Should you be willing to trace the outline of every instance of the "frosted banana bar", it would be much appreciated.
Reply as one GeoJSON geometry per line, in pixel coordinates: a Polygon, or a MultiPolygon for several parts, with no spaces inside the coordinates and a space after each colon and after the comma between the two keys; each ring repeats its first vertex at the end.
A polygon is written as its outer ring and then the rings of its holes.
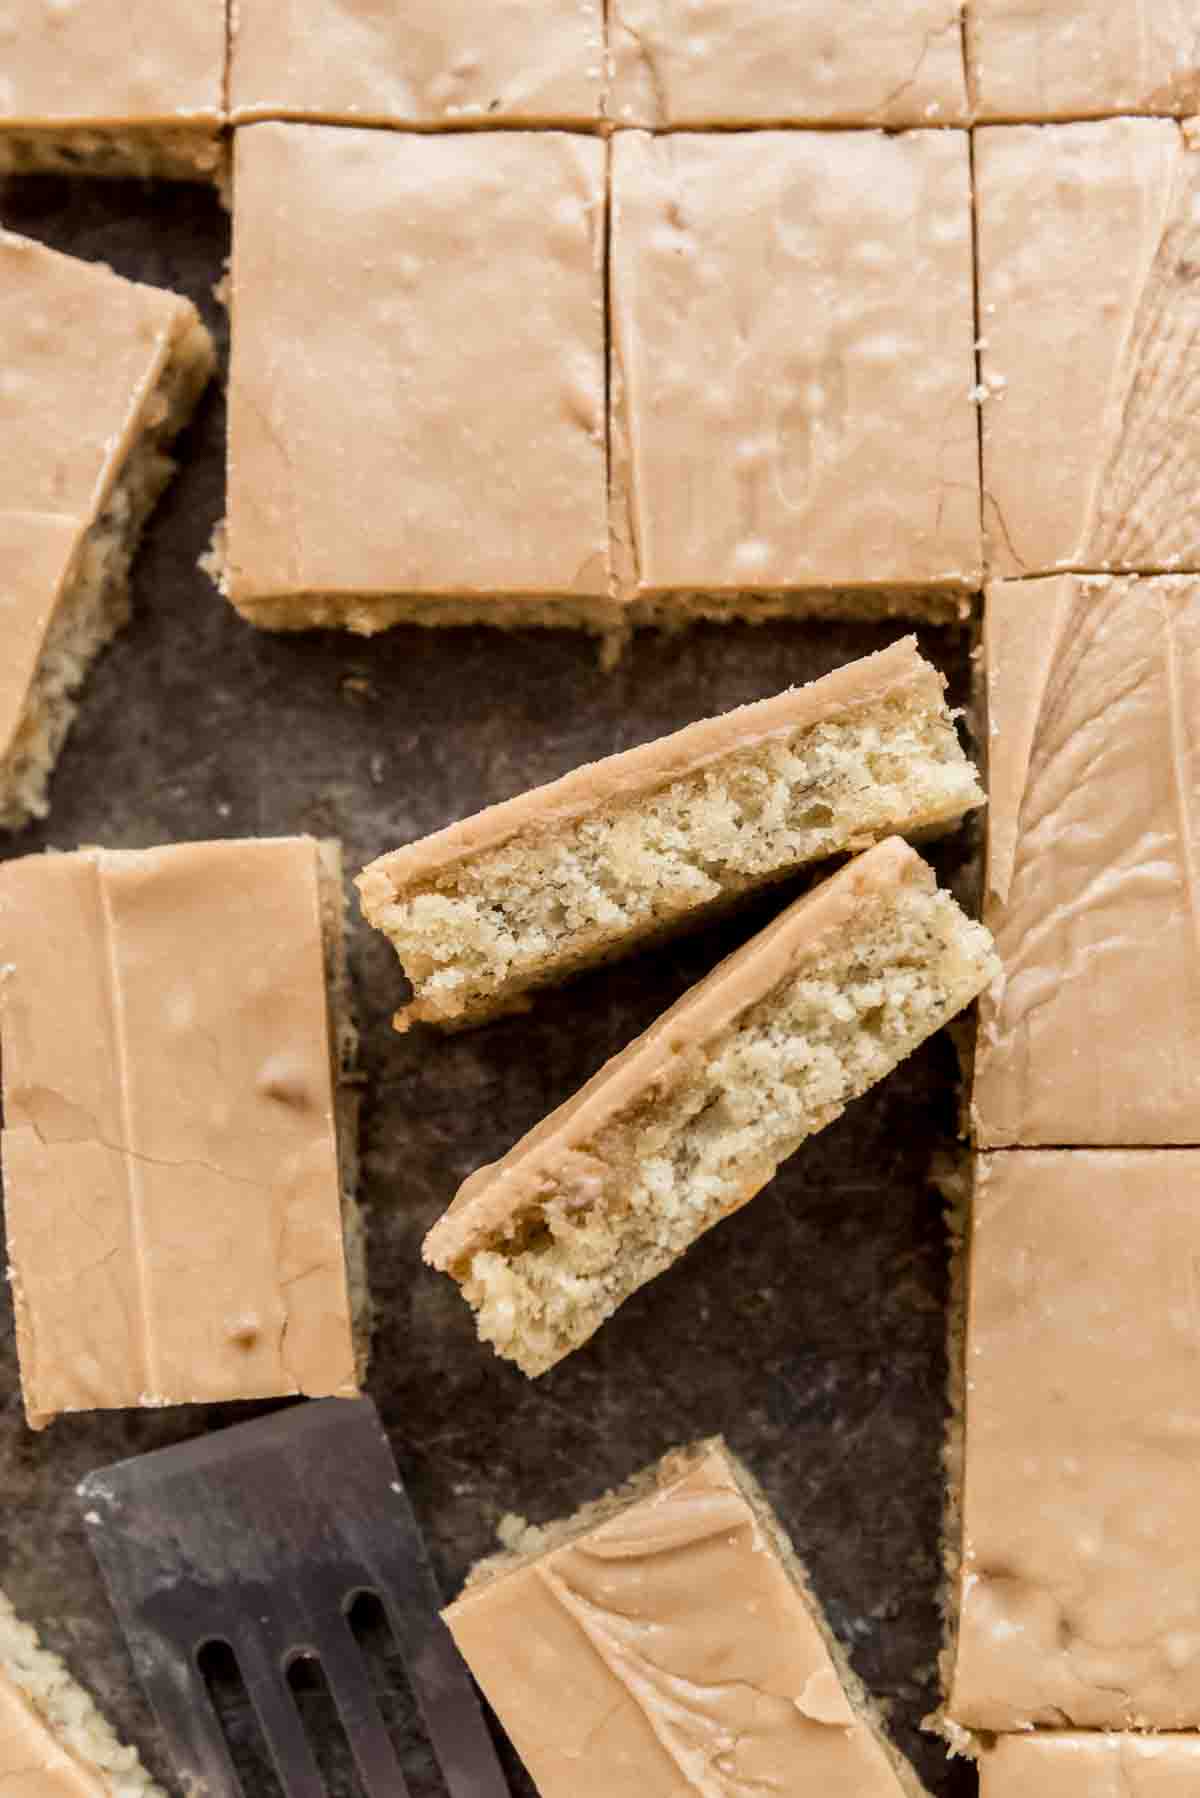
{"type": "Polygon", "coordinates": [[[423,1021],[455,1028],[524,1003],[530,991],[686,924],[690,919],[807,863],[855,849],[893,833],[928,833],[948,827],[983,799],[978,781],[960,746],[939,673],[922,659],[910,637],[798,689],[687,727],[673,735],[591,765],[378,859],[358,879],[364,914],[394,945],[416,996],[397,1018],[398,1028],[423,1021]]]}
{"type": "Polygon", "coordinates": [[[887,1736],[880,1717],[820,1609],[803,1567],[761,1489],[718,1439],[676,1451],[624,1487],[562,1522],[526,1530],[509,1552],[475,1568],[464,1595],[444,1613],[456,1642],[545,1798],[673,1798],[682,1792],[811,1792],[823,1798],[922,1798],[925,1788],[887,1736]]]}
{"type": "Polygon", "coordinates": [[[627,1297],[673,1263],[700,1235],[754,1197],[784,1160],[973,999],[998,968],[988,933],[965,917],[914,850],[894,837],[871,849],[790,908],[691,991],[498,1162],[472,1174],[424,1243],[425,1260],[455,1278],[476,1313],[479,1335],[534,1377],[584,1343],[627,1297]]]}

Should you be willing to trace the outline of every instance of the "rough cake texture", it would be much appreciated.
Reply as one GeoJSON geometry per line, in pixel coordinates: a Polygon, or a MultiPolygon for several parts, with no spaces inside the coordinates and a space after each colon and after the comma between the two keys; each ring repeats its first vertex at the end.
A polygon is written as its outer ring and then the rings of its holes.
{"type": "Polygon", "coordinates": [[[987,896],[983,916],[996,937],[1004,972],[981,1003],[973,1098],[975,1131],[983,1147],[1200,1145],[1200,960],[1197,955],[1200,908],[1200,729],[1195,696],[1200,690],[1200,580],[1190,576],[1143,579],[1062,577],[990,586],[986,600],[984,646],[990,717],[987,896]]]}
{"type": "Polygon", "coordinates": [[[1000,1737],[980,1758],[980,1798],[1193,1798],[1200,1785],[1200,1737],[1184,1735],[1146,1735],[1059,1732],[1000,1737]]]}
{"type": "Polygon", "coordinates": [[[456,1640],[546,1798],[624,1798],[633,1788],[651,1798],[674,1798],[682,1791],[792,1791],[797,1780],[826,1798],[920,1798],[925,1788],[887,1739],[878,1714],[819,1609],[806,1574],[761,1490],[717,1439],[671,1453],[663,1462],[563,1523],[529,1533],[520,1551],[482,1564],[445,1617],[456,1640]]]}
{"type": "Polygon", "coordinates": [[[1200,111],[1200,21],[1193,0],[1044,0],[969,0],[966,12],[969,76],[975,116],[980,119],[1031,121],[1133,113],[1191,114],[1200,111]]]}
{"type": "Polygon", "coordinates": [[[595,623],[608,630],[618,615],[609,591],[604,355],[605,148],[596,139],[553,132],[422,134],[270,123],[246,126],[236,134],[228,521],[216,559],[230,601],[252,622],[280,630],[335,623],[365,634],[398,622],[595,623]],[[355,529],[345,530],[346,504],[354,506],[355,529]]]}
{"type": "MultiPolygon", "coordinates": [[[[326,990],[327,971],[337,986],[341,952],[326,937],[341,924],[332,850],[300,838],[25,858],[0,867],[0,959],[7,967],[0,1020],[3,1032],[5,1205],[22,1382],[30,1424],[38,1428],[62,1411],[354,1391],[357,1385],[341,1211],[352,1203],[338,1156],[337,1127],[353,1124],[352,1104],[338,1108],[334,1078],[351,1045],[326,990]],[[70,1013],[74,1028],[65,1040],[54,1020],[70,1013]]],[[[350,1229],[352,1261],[361,1247],[350,1229]]]]}
{"type": "Polygon", "coordinates": [[[664,933],[766,881],[898,831],[923,833],[950,825],[983,798],[943,698],[944,683],[908,639],[809,686],[685,729],[672,737],[589,767],[373,863],[359,879],[366,917],[392,941],[416,995],[397,1023],[469,1024],[514,1005],[531,989],[664,933]]]}
{"type": "Polygon", "coordinates": [[[274,118],[448,129],[519,124],[595,126],[601,115],[605,51],[602,0],[465,0],[411,0],[403,7],[380,6],[377,0],[234,0],[231,13],[230,110],[235,123],[274,118]]]}
{"type": "Polygon", "coordinates": [[[1200,1722],[1200,1649],[1193,1596],[1200,1573],[1200,1476],[1194,1451],[1197,1318],[1194,1245],[1200,1206],[1200,1154],[1152,1151],[1007,1151],[980,1157],[972,1210],[957,1460],[962,1472],[960,1519],[948,1529],[957,1569],[959,1616],[943,1665],[951,1731],[960,1747],[982,1733],[1053,1729],[1195,1729],[1200,1722]]]}
{"type": "Polygon", "coordinates": [[[0,345],[5,369],[0,395],[0,434],[7,451],[0,470],[0,537],[6,574],[0,609],[8,653],[0,670],[0,827],[12,828],[46,812],[46,782],[74,712],[74,696],[91,658],[127,617],[129,569],[144,522],[173,469],[166,448],[186,423],[215,365],[214,345],[191,303],[184,297],[124,280],[105,266],[80,261],[0,231],[0,345]]]}
{"type": "Polygon", "coordinates": [[[682,617],[711,609],[714,616],[756,616],[793,591],[803,612],[812,592],[889,594],[888,609],[920,609],[937,588],[960,597],[978,583],[981,562],[969,156],[966,132],[686,132],[657,136],[625,130],[612,145],[611,342],[613,532],[617,579],[635,620],[661,620],[678,594],[682,617]]]}
{"type": "Polygon", "coordinates": [[[1200,323],[1200,165],[1195,126],[1162,119],[1127,118],[1057,126],[982,129],[975,134],[975,180],[978,221],[985,544],[989,570],[996,577],[1032,576],[1063,569],[1161,571],[1200,566],[1200,506],[1194,476],[1200,445],[1194,346],[1200,323]]]}
{"type": "Polygon", "coordinates": [[[164,1798],[131,1748],[123,1746],[88,1694],[73,1680],[62,1660],[39,1646],[34,1630],[20,1622],[7,1598],[0,1591],[0,1785],[13,1790],[17,1798],[164,1798]]]}
{"type": "Polygon", "coordinates": [[[223,0],[7,0],[0,29],[0,173],[58,173],[134,177],[157,175],[187,179],[213,179],[221,167],[219,133],[224,117],[226,18],[223,0]]]}
{"type": "Polygon", "coordinates": [[[591,1336],[628,1296],[674,1262],[701,1234],[756,1195],[786,1157],[971,1001],[997,969],[987,932],[964,917],[914,851],[890,838],[807,896],[693,990],[497,1164],[473,1174],[425,1241],[426,1260],[456,1278],[476,1313],[480,1336],[531,1376],[542,1373],[591,1336]]]}
{"type": "Polygon", "coordinates": [[[964,123],[967,117],[961,0],[840,0],[834,9],[824,0],[655,0],[611,0],[608,25],[614,76],[607,111],[616,124],[655,128],[783,124],[918,125],[964,123]]]}

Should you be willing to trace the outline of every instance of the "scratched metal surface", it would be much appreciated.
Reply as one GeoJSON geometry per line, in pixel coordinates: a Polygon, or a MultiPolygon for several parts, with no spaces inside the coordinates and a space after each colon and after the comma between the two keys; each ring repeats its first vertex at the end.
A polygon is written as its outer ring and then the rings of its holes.
{"type": "MultiPolygon", "coordinates": [[[[722,1430],[767,1486],[861,1675],[888,1707],[899,1741],[938,1798],[971,1792],[975,1776],[917,1728],[933,1703],[947,1253],[928,1163],[954,1126],[954,1052],[943,1036],[804,1149],[756,1201],[624,1308],[593,1343],[535,1385],[481,1347],[452,1285],[420,1266],[418,1241],[466,1173],[505,1148],[781,903],[776,899],[718,927],[589,977],[543,1000],[529,1016],[446,1041],[396,1037],[387,1020],[401,988],[391,950],[353,917],[351,947],[366,1083],[364,1188],[379,1322],[371,1381],[448,1595],[511,1510],[539,1520],[567,1512],[679,1442],[722,1430]]],[[[224,405],[214,390],[181,448],[182,471],[153,521],[135,576],[136,618],[94,672],[54,786],[48,823],[0,844],[3,856],[92,841],[127,848],[186,838],[305,831],[341,836],[352,872],[375,853],[592,758],[823,672],[900,634],[899,626],[703,627],[677,639],[647,635],[611,676],[599,673],[593,646],[572,634],[395,631],[370,643],[337,634],[274,638],[241,624],[195,567],[222,509],[224,405]]],[[[72,1487],[87,1469],[233,1420],[229,1410],[93,1415],[32,1436],[22,1425],[9,1299],[0,1295],[0,1581],[166,1781],[171,1781],[82,1538],[72,1487]]],[[[191,295],[223,334],[212,292],[228,250],[228,219],[207,192],[41,178],[0,186],[0,217],[9,227],[191,295]]],[[[399,1686],[388,1705],[415,1798],[442,1791],[399,1686]]],[[[960,632],[927,631],[922,643],[964,694],[968,647],[960,632]]],[[[961,839],[935,856],[946,878],[966,878],[961,839]]],[[[316,1691],[305,1701],[318,1731],[328,1723],[316,1691]]],[[[511,1760],[515,1793],[533,1789],[511,1760]]]]}

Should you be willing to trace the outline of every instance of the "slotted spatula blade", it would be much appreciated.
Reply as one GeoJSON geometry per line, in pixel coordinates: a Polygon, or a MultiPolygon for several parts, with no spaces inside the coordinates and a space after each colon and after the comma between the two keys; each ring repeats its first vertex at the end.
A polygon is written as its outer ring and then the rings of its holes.
{"type": "Polygon", "coordinates": [[[438,1613],[441,1598],[386,1436],[370,1400],[315,1401],[95,1472],[79,1485],[89,1537],[140,1678],[163,1730],[183,1790],[210,1798],[256,1798],[242,1792],[197,1659],[210,1642],[231,1648],[287,1798],[324,1798],[325,1789],[285,1675],[298,1654],[316,1658],[324,1671],[368,1798],[402,1798],[407,1789],[346,1614],[355,1598],[370,1592],[382,1603],[451,1798],[510,1798],[469,1676],[438,1613]]]}

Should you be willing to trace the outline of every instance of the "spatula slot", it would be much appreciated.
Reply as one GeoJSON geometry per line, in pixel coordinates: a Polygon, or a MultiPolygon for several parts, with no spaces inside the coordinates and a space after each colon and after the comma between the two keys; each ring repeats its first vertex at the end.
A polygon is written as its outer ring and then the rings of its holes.
{"type": "Polygon", "coordinates": [[[356,1771],[353,1753],[338,1707],[319,1659],[311,1653],[299,1653],[291,1659],[286,1676],[329,1798],[363,1798],[363,1787],[356,1771]]]}
{"type": "Polygon", "coordinates": [[[242,1792],[249,1798],[285,1798],[232,1646],[221,1639],[211,1639],[202,1645],[196,1654],[196,1663],[230,1755],[242,1792]]]}
{"type": "Polygon", "coordinates": [[[448,1788],[441,1773],[405,1667],[403,1656],[379,1594],[364,1588],[351,1596],[346,1607],[346,1622],[363,1659],[367,1677],[398,1760],[406,1770],[411,1798],[445,1798],[448,1788]]]}

